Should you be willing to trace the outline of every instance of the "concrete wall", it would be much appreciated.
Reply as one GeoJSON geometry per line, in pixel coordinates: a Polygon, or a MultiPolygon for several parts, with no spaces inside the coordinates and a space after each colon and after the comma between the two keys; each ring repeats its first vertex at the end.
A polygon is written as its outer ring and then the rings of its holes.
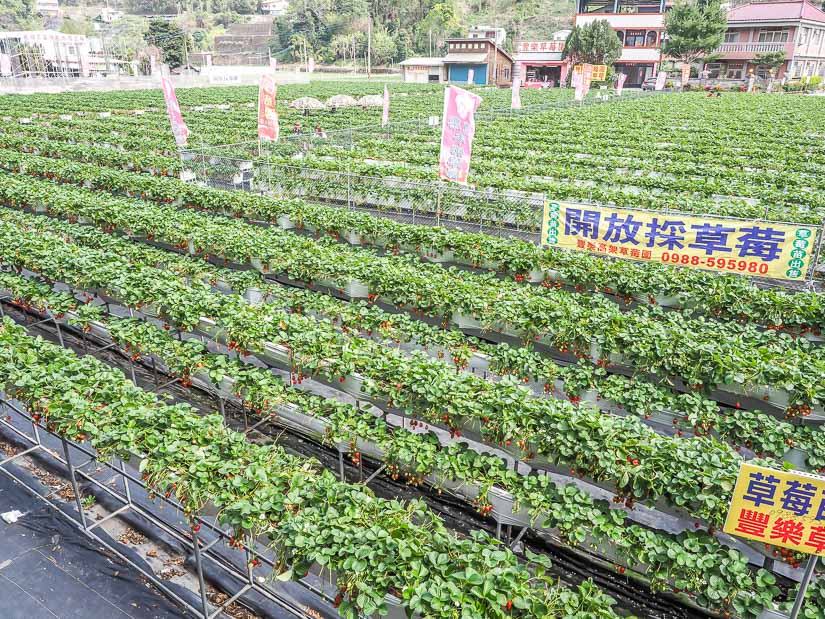
{"type": "MultiPolygon", "coordinates": [[[[95,78],[61,79],[8,78],[0,79],[0,94],[26,94],[55,92],[130,90],[156,88],[160,88],[160,75],[155,76],[95,78]]],[[[236,72],[232,75],[219,72],[210,75],[172,76],[175,88],[202,87],[227,85],[257,85],[262,72],[267,71],[269,67],[258,67],[253,71],[236,72]]],[[[293,83],[309,83],[308,75],[300,73],[279,71],[277,75],[278,82],[282,84],[293,83]]],[[[232,67],[236,70],[240,67],[232,67]]]]}

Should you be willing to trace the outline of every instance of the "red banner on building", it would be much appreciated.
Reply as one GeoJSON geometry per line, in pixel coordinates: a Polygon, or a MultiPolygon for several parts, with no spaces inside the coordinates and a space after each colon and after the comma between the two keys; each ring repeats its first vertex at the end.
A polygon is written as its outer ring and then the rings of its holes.
{"type": "Polygon", "coordinates": [[[186,146],[189,134],[189,131],[182,117],[181,109],[180,109],[173,86],[169,78],[163,77],[161,80],[163,93],[172,131],[175,137],[176,143],[179,147],[186,146]]]}
{"type": "Polygon", "coordinates": [[[470,165],[472,146],[475,129],[474,114],[482,100],[479,96],[458,87],[450,86],[445,91],[439,171],[440,178],[457,183],[466,184],[470,165]]]}
{"type": "Polygon", "coordinates": [[[276,106],[277,98],[277,84],[272,76],[265,74],[261,76],[259,87],[258,114],[258,136],[259,140],[273,142],[277,142],[279,137],[279,119],[276,106]]]}

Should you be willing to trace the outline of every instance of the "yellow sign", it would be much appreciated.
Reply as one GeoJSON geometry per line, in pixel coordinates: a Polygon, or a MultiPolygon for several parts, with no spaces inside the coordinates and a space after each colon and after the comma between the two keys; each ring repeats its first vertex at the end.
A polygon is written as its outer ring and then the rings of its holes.
{"type": "Polygon", "coordinates": [[[545,202],[542,226],[542,245],[588,252],[605,256],[777,279],[804,281],[815,251],[817,228],[809,225],[784,224],[635,210],[552,201],[545,202]]]}
{"type": "Polygon", "coordinates": [[[825,478],[796,471],[782,471],[743,463],[739,472],[732,501],[724,527],[725,532],[732,535],[804,553],[825,556],[825,478]]]}
{"type": "MultiPolygon", "coordinates": [[[[592,65],[592,72],[591,81],[604,81],[606,78],[607,69],[607,65],[592,65]]],[[[575,65],[573,68],[573,74],[581,74],[583,70],[583,65],[575,65]]]]}

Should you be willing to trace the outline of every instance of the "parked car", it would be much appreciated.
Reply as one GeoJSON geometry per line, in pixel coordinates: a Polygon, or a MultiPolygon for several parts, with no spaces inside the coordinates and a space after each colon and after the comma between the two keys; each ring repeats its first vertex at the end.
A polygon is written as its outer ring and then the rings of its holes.
{"type": "MultiPolygon", "coordinates": [[[[641,90],[655,90],[656,81],[658,76],[654,75],[646,78],[643,82],[641,86],[641,90]]],[[[668,76],[666,80],[666,88],[680,89],[681,85],[681,79],[678,77],[674,77],[668,76]]]]}

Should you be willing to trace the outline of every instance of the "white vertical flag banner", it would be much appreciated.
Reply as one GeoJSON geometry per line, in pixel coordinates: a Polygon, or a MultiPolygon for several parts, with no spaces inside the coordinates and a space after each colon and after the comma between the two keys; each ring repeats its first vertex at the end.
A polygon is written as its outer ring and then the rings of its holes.
{"type": "Polygon", "coordinates": [[[520,95],[520,78],[513,78],[511,97],[511,109],[521,109],[522,105],[520,95]]]}
{"type": "Polygon", "coordinates": [[[471,86],[474,82],[474,69],[469,69],[468,72],[467,84],[471,86]]]}
{"type": "Polygon", "coordinates": [[[439,170],[439,175],[442,179],[463,184],[467,184],[475,127],[474,114],[483,99],[472,92],[450,85],[445,91],[439,170]]]}
{"type": "Polygon", "coordinates": [[[666,71],[660,71],[657,76],[657,79],[655,85],[655,90],[660,91],[664,89],[666,83],[667,75],[666,71]]]}
{"type": "Polygon", "coordinates": [[[183,119],[180,107],[178,103],[174,89],[170,79],[166,77],[162,77],[161,82],[163,92],[168,115],[170,120],[171,128],[175,138],[176,143],[179,147],[186,146],[188,137],[190,133],[183,119]]]}
{"type": "Polygon", "coordinates": [[[387,126],[389,122],[390,98],[388,87],[385,84],[384,88],[383,101],[382,126],[387,126]]]}

